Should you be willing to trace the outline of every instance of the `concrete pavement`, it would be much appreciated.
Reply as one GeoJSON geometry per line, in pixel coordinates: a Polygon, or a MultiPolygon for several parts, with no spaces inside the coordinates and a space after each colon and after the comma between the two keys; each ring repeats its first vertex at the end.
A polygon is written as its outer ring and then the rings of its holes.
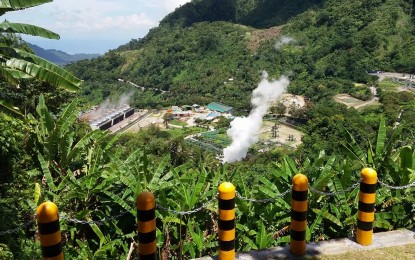
{"type": "MultiPolygon", "coordinates": [[[[410,230],[403,229],[399,230],[378,233],[374,233],[372,246],[362,246],[356,243],[354,239],[349,238],[329,240],[313,243],[308,243],[305,258],[310,257],[315,257],[321,255],[335,255],[349,252],[353,250],[356,251],[370,250],[396,246],[401,246],[409,244],[415,244],[415,230],[410,230]]],[[[238,260],[251,260],[288,259],[295,259],[302,258],[295,256],[289,252],[289,246],[278,247],[262,250],[239,253],[237,253],[236,258],[238,260]]],[[[203,257],[199,260],[204,260],[217,259],[217,257],[203,257]]]]}

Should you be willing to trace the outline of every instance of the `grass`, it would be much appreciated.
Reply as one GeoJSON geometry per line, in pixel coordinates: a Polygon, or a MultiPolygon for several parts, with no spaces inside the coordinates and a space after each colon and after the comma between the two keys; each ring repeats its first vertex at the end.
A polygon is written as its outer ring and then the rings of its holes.
{"type": "Polygon", "coordinates": [[[210,133],[206,133],[201,136],[201,140],[205,142],[210,143],[220,148],[224,148],[231,144],[231,140],[229,136],[225,133],[216,133],[214,134],[210,133]]]}
{"type": "Polygon", "coordinates": [[[389,79],[385,79],[379,83],[380,88],[385,91],[398,91],[398,88],[402,86],[403,84],[400,82],[392,81],[392,79],[388,78],[389,79]]]}
{"type": "Polygon", "coordinates": [[[166,130],[172,137],[185,137],[189,135],[206,131],[207,130],[202,128],[196,127],[178,128],[172,128],[172,127],[166,130]]]}
{"type": "Polygon", "coordinates": [[[410,245],[383,248],[372,250],[354,250],[344,254],[330,255],[314,257],[311,259],[328,260],[338,260],[361,259],[369,260],[400,259],[415,259],[415,244],[408,244],[410,245]]]}
{"type": "Polygon", "coordinates": [[[359,107],[358,110],[358,111],[362,111],[366,109],[373,109],[381,106],[381,103],[377,102],[373,102],[375,103],[372,103],[366,106],[359,107]]]}
{"type": "Polygon", "coordinates": [[[177,120],[176,119],[171,121],[170,120],[169,124],[180,126],[187,126],[187,123],[183,121],[177,120]]]}

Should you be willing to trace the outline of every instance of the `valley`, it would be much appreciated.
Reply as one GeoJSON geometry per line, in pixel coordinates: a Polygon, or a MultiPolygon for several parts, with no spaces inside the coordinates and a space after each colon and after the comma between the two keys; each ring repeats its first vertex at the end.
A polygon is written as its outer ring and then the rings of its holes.
{"type": "MultiPolygon", "coordinates": [[[[138,33],[146,26],[145,35],[139,35],[100,56],[75,61],[62,67],[39,57],[18,34],[22,33],[57,41],[61,35],[43,27],[5,21],[1,25],[0,103],[0,259],[32,259],[47,251],[43,238],[49,227],[53,228],[53,252],[69,259],[139,259],[144,244],[151,244],[150,257],[162,259],[186,259],[217,255],[219,251],[243,252],[296,244],[343,238],[351,238],[364,231],[377,233],[393,230],[414,228],[415,144],[415,3],[408,0],[356,0],[346,1],[324,0],[297,1],[275,0],[192,0],[173,6],[173,1],[154,2],[138,6],[130,1],[89,1],[76,6],[77,10],[62,6],[41,15],[63,31],[78,30],[79,44],[85,34],[104,44],[111,38],[127,29],[138,33]],[[148,7],[166,8],[167,3],[175,8],[161,20],[141,11],[148,7]],[[38,221],[45,204],[53,206],[53,222],[38,221]],[[98,17],[108,17],[95,24],[91,22],[98,17]],[[100,38],[94,36],[97,32],[106,33],[100,38]],[[143,194],[145,201],[136,201],[143,194]]],[[[0,15],[48,3],[50,0],[19,1],[9,0],[0,2],[0,15]]]]}

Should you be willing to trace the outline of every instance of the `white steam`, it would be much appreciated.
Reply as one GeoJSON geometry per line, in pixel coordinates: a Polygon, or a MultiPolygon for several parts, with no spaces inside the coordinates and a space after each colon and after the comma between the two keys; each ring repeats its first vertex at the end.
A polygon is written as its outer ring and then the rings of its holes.
{"type": "Polygon", "coordinates": [[[276,80],[268,81],[268,73],[264,71],[262,77],[262,79],[258,86],[253,92],[251,103],[253,107],[248,117],[236,117],[231,123],[231,127],[226,133],[232,138],[232,144],[224,149],[223,163],[229,163],[242,160],[246,155],[250,146],[258,141],[258,134],[263,121],[263,117],[268,111],[270,105],[282,95],[286,90],[290,82],[287,76],[283,76],[276,80]]]}
{"type": "Polygon", "coordinates": [[[97,110],[93,112],[93,117],[99,118],[99,117],[103,116],[108,113],[108,111],[116,109],[123,107],[129,106],[130,100],[136,91],[133,89],[131,90],[123,93],[120,97],[118,101],[112,101],[108,98],[102,103],[99,106],[97,110]]]}
{"type": "Polygon", "coordinates": [[[283,36],[275,45],[275,49],[278,50],[284,45],[289,44],[291,44],[289,43],[296,41],[293,38],[285,36],[283,36]]]}

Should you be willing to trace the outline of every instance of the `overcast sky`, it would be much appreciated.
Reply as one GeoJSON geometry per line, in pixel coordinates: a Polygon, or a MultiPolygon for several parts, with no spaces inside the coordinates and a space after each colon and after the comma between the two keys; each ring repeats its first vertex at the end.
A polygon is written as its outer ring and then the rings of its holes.
{"type": "Polygon", "coordinates": [[[162,18],[172,11],[190,0],[157,0],[153,1],[145,0],[54,0],[53,2],[34,7],[24,10],[7,13],[0,18],[9,20],[11,22],[28,23],[45,28],[57,33],[61,36],[61,40],[50,40],[37,37],[23,36],[24,39],[45,49],[58,49],[72,54],[77,53],[104,53],[110,49],[114,49],[120,45],[126,43],[133,38],[140,38],[147,34],[148,30],[158,25],[162,18]]]}

